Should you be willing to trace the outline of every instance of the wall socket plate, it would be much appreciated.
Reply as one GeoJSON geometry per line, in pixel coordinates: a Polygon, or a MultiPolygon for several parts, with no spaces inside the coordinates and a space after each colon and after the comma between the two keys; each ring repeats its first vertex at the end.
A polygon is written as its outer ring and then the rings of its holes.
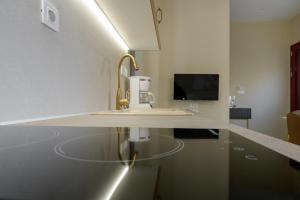
{"type": "Polygon", "coordinates": [[[57,8],[47,0],[41,0],[41,19],[42,23],[53,30],[57,32],[59,31],[59,20],[60,22],[59,12],[57,8]]]}

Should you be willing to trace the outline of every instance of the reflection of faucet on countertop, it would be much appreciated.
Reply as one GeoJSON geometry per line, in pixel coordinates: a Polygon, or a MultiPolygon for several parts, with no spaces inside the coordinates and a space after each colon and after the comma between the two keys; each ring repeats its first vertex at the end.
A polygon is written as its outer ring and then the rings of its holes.
{"type": "Polygon", "coordinates": [[[127,108],[129,107],[129,103],[128,99],[122,99],[122,93],[120,85],[121,68],[121,67],[124,60],[128,57],[132,62],[135,69],[136,70],[140,69],[139,68],[136,63],[135,59],[132,55],[128,54],[125,54],[121,59],[118,66],[118,85],[116,99],[116,110],[121,110],[123,108],[127,108]]]}
{"type": "Polygon", "coordinates": [[[134,165],[138,155],[138,151],[134,148],[136,143],[140,143],[149,142],[150,140],[150,129],[148,128],[143,128],[133,127],[131,128],[117,128],[118,140],[118,156],[122,164],[125,165],[129,166],[131,169],[134,165]],[[125,145],[129,148],[128,154],[129,159],[124,160],[123,155],[125,145]],[[121,139],[121,135],[124,135],[126,138],[122,143],[121,139]],[[130,143],[131,144],[124,145],[125,141],[130,143]]]}

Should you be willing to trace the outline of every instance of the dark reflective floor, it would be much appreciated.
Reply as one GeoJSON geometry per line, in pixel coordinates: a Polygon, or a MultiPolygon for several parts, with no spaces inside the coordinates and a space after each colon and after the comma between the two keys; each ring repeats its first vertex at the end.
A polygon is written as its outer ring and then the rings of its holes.
{"type": "Polygon", "coordinates": [[[175,130],[177,139],[174,139],[174,129],[102,128],[73,128],[51,127],[0,127],[0,199],[71,200],[132,199],[142,200],[151,199],[172,200],[193,199],[247,199],[300,199],[300,164],[226,130],[199,131],[195,130],[175,130]]]}

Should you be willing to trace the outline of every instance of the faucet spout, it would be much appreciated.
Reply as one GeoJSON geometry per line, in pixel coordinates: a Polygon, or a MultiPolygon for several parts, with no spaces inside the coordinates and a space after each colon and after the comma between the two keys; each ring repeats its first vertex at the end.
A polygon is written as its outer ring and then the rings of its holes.
{"type": "Polygon", "coordinates": [[[132,62],[135,69],[136,70],[140,69],[139,68],[136,63],[136,62],[135,58],[131,55],[129,54],[125,54],[120,60],[118,67],[118,79],[116,100],[116,109],[119,110],[120,110],[125,107],[126,108],[130,107],[129,106],[129,101],[126,99],[122,99],[122,94],[120,82],[121,70],[122,64],[126,58],[129,58],[132,62]]]}

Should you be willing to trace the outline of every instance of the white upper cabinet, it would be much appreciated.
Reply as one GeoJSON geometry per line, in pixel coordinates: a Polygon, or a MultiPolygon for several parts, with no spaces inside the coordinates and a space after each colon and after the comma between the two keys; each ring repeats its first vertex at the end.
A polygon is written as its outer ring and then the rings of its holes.
{"type": "Polygon", "coordinates": [[[98,4],[114,26],[121,36],[125,41],[131,50],[160,50],[160,42],[158,30],[157,13],[157,8],[154,0],[96,0],[98,4]]]}

